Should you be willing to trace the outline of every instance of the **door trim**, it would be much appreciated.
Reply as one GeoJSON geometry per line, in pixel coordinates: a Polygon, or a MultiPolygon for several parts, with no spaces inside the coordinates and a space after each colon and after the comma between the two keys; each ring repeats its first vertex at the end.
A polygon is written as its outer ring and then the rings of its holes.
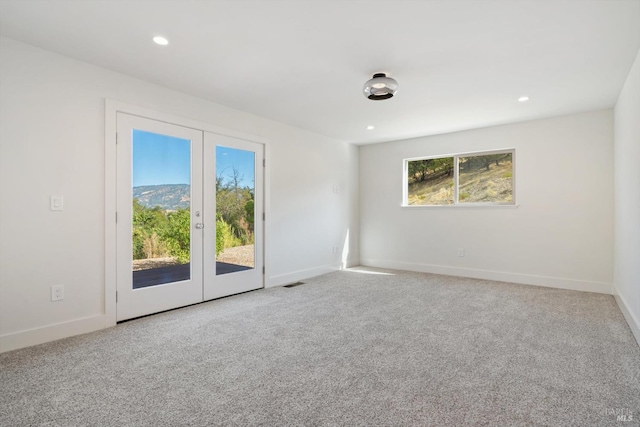
{"type": "MultiPolygon", "coordinates": [[[[203,122],[118,101],[106,98],[105,103],[105,245],[104,298],[105,327],[116,326],[116,294],[117,290],[116,271],[116,186],[117,182],[116,139],[117,127],[116,116],[118,112],[129,114],[167,123],[245,140],[264,145],[264,156],[266,160],[266,166],[263,170],[264,174],[264,203],[263,210],[268,216],[269,198],[269,164],[268,157],[270,149],[270,140],[246,133],[203,122]]],[[[268,221],[264,221],[263,239],[263,264],[267,271],[267,233],[268,221]]],[[[263,286],[267,287],[266,273],[263,277],[263,286]]]]}

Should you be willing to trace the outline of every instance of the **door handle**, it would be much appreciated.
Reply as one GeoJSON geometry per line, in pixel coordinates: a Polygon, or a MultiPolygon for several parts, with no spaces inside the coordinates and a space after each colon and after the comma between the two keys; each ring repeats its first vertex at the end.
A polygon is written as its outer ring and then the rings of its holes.
{"type": "Polygon", "coordinates": [[[196,229],[202,229],[204,228],[204,224],[202,223],[196,223],[195,226],[196,229]]]}

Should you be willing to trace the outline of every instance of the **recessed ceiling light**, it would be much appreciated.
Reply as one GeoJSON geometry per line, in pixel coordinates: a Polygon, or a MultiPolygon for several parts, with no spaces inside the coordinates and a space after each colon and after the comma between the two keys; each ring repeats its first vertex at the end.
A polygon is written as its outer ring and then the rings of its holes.
{"type": "Polygon", "coordinates": [[[520,102],[525,102],[529,101],[530,98],[527,96],[522,96],[517,100],[520,102]]]}
{"type": "Polygon", "coordinates": [[[367,130],[371,130],[375,129],[375,127],[371,125],[370,125],[366,127],[367,130]]]}
{"type": "Polygon", "coordinates": [[[164,37],[160,36],[156,36],[152,38],[154,39],[153,40],[156,44],[164,46],[169,44],[169,41],[164,37]]]}

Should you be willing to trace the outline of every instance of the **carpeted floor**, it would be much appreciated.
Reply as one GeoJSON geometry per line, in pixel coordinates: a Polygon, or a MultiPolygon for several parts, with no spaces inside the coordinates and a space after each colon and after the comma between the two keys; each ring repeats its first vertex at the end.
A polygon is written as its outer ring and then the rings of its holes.
{"type": "Polygon", "coordinates": [[[0,355],[0,426],[93,426],[330,425],[361,426],[432,425],[486,425],[623,426],[640,425],[640,350],[612,296],[417,273],[363,269],[333,273],[306,281],[301,286],[260,290],[128,322],[114,328],[0,355]],[[620,414],[633,421],[617,420],[620,414]]]}

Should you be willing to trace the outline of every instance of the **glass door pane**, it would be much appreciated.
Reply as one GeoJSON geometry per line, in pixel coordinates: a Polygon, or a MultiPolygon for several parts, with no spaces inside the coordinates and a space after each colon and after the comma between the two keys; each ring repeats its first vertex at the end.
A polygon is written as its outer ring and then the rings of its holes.
{"type": "Polygon", "coordinates": [[[191,276],[190,264],[191,260],[190,246],[191,242],[191,140],[134,129],[132,137],[132,248],[133,290],[169,283],[189,280],[191,276]]]}
{"type": "Polygon", "coordinates": [[[117,186],[116,221],[117,271],[116,318],[121,321],[199,302],[203,300],[203,175],[203,132],[198,130],[138,116],[117,112],[117,186]]]}
{"type": "Polygon", "coordinates": [[[255,152],[217,145],[216,150],[216,256],[216,275],[220,275],[242,271],[250,270],[255,268],[255,221],[255,152]]]}

